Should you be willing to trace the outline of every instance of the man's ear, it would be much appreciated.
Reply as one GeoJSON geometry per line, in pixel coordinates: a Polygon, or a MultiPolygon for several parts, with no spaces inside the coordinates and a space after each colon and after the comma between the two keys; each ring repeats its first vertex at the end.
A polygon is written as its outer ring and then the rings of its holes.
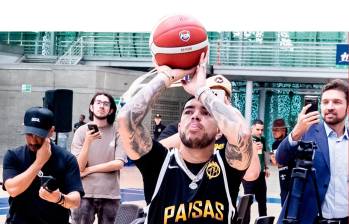
{"type": "Polygon", "coordinates": [[[90,105],[89,108],[92,113],[93,111],[93,105],[90,105]]]}
{"type": "Polygon", "coordinates": [[[53,126],[52,125],[51,129],[50,129],[47,137],[49,138],[52,137],[55,130],[55,127],[53,126]]]}
{"type": "Polygon", "coordinates": [[[222,137],[223,133],[220,131],[221,130],[217,128],[217,133],[215,139],[217,140],[222,137]]]}
{"type": "Polygon", "coordinates": [[[114,109],[110,109],[109,113],[107,114],[109,115],[113,113],[114,111],[114,109]]]}

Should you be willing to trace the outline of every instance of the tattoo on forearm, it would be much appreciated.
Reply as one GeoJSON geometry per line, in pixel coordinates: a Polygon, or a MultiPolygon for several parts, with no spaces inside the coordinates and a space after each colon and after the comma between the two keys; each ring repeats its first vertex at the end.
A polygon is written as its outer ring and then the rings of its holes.
{"type": "Polygon", "coordinates": [[[252,144],[248,144],[245,148],[245,146],[236,146],[231,144],[227,144],[226,149],[225,155],[228,163],[229,163],[229,165],[239,170],[244,170],[248,168],[250,164],[252,156],[252,144]],[[240,150],[242,149],[246,149],[245,151],[240,150]]]}
{"type": "Polygon", "coordinates": [[[203,103],[206,108],[210,113],[216,120],[220,129],[226,136],[228,140],[233,138],[233,142],[228,142],[226,149],[226,158],[229,164],[233,167],[240,170],[247,169],[250,163],[252,155],[252,146],[250,137],[248,128],[243,117],[239,111],[235,108],[231,106],[226,105],[211,93],[208,91],[203,103]]]}
{"type": "Polygon", "coordinates": [[[129,140],[132,150],[136,151],[141,156],[149,152],[152,146],[152,141],[150,132],[142,125],[142,121],[148,112],[160,95],[166,88],[164,79],[158,78],[154,78],[151,82],[142,89],[133,97],[131,101],[124,106],[123,110],[126,111],[128,119],[127,125],[129,134],[129,140]]]}

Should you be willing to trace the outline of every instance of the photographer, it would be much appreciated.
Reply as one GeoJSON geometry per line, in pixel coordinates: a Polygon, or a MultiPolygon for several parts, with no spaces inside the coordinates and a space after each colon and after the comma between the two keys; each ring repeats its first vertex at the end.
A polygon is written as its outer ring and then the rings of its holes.
{"type": "MultiPolygon", "coordinates": [[[[315,177],[316,177],[319,193],[319,199],[323,216],[328,221],[336,221],[340,223],[348,223],[348,130],[345,126],[345,122],[348,110],[348,85],[347,81],[337,79],[330,82],[323,87],[321,94],[321,115],[323,119],[320,123],[320,115],[318,111],[315,111],[307,113],[308,108],[310,108],[311,104],[305,105],[299,115],[297,123],[291,133],[282,142],[278,148],[276,154],[276,159],[279,164],[283,165],[287,165],[297,157],[297,153],[298,141],[312,141],[317,146],[313,160],[313,166],[316,170],[315,177]]],[[[304,196],[299,208],[301,212],[299,216],[299,223],[309,224],[317,222],[319,214],[317,206],[317,200],[314,186],[309,175],[304,192],[304,196]]],[[[286,202],[279,218],[278,223],[282,223],[287,203],[286,202]]]]}
{"type": "Polygon", "coordinates": [[[69,208],[79,207],[81,197],[84,193],[80,179],[78,163],[73,155],[66,150],[58,146],[51,143],[49,139],[52,135],[53,131],[54,115],[50,110],[40,107],[34,107],[27,110],[24,117],[24,131],[26,144],[15,149],[11,149],[6,152],[3,163],[3,177],[4,183],[3,187],[10,195],[9,201],[10,207],[6,222],[8,224],[69,224],[69,208]],[[47,183],[49,179],[51,183],[47,183]]]}

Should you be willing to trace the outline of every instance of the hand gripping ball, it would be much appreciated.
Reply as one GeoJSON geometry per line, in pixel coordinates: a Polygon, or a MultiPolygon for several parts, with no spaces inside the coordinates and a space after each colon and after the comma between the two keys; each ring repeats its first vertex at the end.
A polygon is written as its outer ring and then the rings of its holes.
{"type": "Polygon", "coordinates": [[[149,43],[150,49],[158,65],[166,65],[172,68],[188,69],[196,66],[199,62],[201,53],[204,52],[206,53],[208,48],[208,40],[206,30],[200,22],[190,16],[182,15],[174,15],[163,18],[154,29],[150,36],[149,43]]]}

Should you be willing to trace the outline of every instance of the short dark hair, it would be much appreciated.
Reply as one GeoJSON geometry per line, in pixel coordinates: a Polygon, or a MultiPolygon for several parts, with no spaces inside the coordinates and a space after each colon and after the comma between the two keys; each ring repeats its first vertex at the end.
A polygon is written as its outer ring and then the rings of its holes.
{"type": "Polygon", "coordinates": [[[79,115],[84,119],[85,119],[85,115],[83,114],[79,115]]]}
{"type": "Polygon", "coordinates": [[[181,112],[182,113],[185,107],[185,106],[190,100],[195,99],[195,96],[192,96],[191,94],[191,96],[187,98],[183,105],[181,112]]]}
{"type": "Polygon", "coordinates": [[[252,124],[252,125],[261,124],[259,125],[264,125],[264,122],[262,120],[258,119],[257,119],[253,121],[252,124]]]}
{"type": "Polygon", "coordinates": [[[321,93],[321,97],[323,94],[323,93],[329,90],[335,90],[342,91],[345,95],[346,100],[347,104],[349,100],[348,89],[348,82],[340,79],[333,79],[335,80],[331,80],[330,82],[323,86],[321,93]]]}
{"type": "MultiPolygon", "coordinates": [[[[113,112],[107,116],[107,120],[108,124],[112,125],[114,123],[117,109],[116,106],[114,99],[110,94],[103,92],[97,92],[93,97],[91,100],[90,105],[90,106],[94,104],[95,98],[100,95],[104,95],[105,96],[109,99],[110,105],[110,109],[113,109],[113,112]]],[[[92,122],[93,120],[93,113],[89,106],[89,118],[92,122]]]]}

